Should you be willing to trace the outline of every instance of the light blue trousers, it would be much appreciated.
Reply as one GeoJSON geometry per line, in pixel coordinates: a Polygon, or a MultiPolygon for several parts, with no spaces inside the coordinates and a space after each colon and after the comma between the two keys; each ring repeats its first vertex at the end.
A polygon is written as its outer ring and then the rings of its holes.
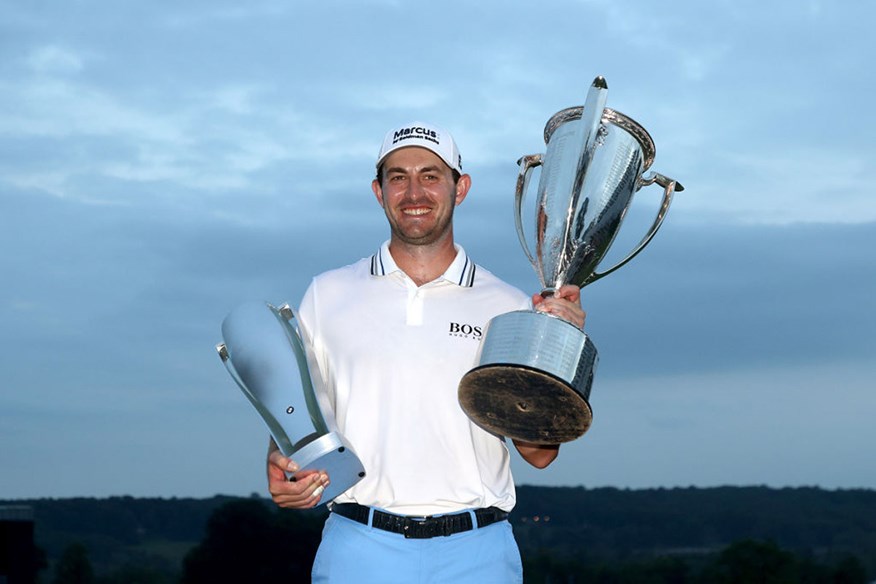
{"type": "Polygon", "coordinates": [[[312,569],[312,582],[332,584],[391,584],[395,583],[414,584],[522,584],[522,565],[519,551],[509,521],[502,521],[482,528],[447,536],[440,536],[428,539],[407,539],[402,535],[379,530],[331,513],[325,524],[321,541],[312,569]]]}

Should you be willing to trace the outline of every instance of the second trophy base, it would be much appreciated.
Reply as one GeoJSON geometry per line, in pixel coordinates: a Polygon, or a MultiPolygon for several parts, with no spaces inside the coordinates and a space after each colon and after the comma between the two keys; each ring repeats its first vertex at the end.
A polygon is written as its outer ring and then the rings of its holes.
{"type": "Polygon", "coordinates": [[[566,383],[554,376],[539,370],[519,365],[491,364],[475,368],[464,376],[459,387],[459,401],[462,408],[469,417],[484,429],[509,438],[537,444],[558,444],[575,440],[588,430],[592,422],[592,410],[586,399],[566,383]]]}

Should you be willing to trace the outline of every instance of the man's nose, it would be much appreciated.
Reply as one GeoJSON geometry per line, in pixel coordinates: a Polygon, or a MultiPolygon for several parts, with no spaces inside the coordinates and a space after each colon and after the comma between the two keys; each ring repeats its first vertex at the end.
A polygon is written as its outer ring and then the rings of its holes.
{"type": "Polygon", "coordinates": [[[420,181],[416,179],[411,179],[413,180],[408,181],[407,192],[408,197],[413,198],[417,198],[423,196],[425,192],[423,186],[420,181]]]}

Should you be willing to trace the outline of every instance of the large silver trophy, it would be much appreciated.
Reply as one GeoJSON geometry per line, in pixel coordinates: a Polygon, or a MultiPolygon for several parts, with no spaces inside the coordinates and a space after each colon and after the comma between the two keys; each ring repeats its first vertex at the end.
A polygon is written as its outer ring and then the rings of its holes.
{"type": "MultiPolygon", "coordinates": [[[[674,193],[684,188],[674,180],[653,172],[643,177],[656,156],[653,140],[641,125],[619,112],[606,108],[607,85],[603,77],[596,77],[582,106],[565,109],[551,117],[544,130],[546,153],[521,157],[515,200],[516,227],[523,248],[540,279],[546,297],[567,283],[583,287],[625,265],[649,243],[662,223],[674,193]],[[636,192],[644,186],[656,183],[665,189],[654,223],[632,251],[612,267],[601,272],[596,269],[612,244],[636,192]],[[523,205],[532,170],[541,165],[535,214],[535,254],[531,252],[523,226],[523,205]]],[[[546,313],[529,310],[501,314],[489,321],[476,366],[462,378],[459,388],[459,404],[470,418],[489,431],[515,439],[540,444],[557,444],[577,439],[589,429],[593,418],[589,398],[598,355],[594,344],[584,332],[571,323],[546,313]]]]}
{"type": "Polygon", "coordinates": [[[291,481],[307,470],[326,471],[331,482],[322,494],[321,503],[327,503],[365,477],[363,465],[348,442],[337,429],[332,408],[323,392],[315,389],[322,381],[298,330],[292,308],[287,304],[277,308],[265,302],[252,302],[241,305],[230,313],[222,323],[223,342],[216,347],[223,362],[231,375],[266,424],[272,437],[283,454],[293,459],[301,467],[297,473],[288,475],[291,481]]]}

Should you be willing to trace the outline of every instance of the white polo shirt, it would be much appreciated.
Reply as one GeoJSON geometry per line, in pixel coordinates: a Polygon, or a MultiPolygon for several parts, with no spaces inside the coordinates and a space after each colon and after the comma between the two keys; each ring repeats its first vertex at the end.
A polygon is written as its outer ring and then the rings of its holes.
{"type": "Polygon", "coordinates": [[[298,313],[302,332],[309,339],[340,429],[364,464],[367,477],[337,498],[335,502],[356,502],[404,515],[425,516],[493,505],[510,511],[516,500],[505,439],[486,432],[470,421],[458,404],[457,394],[460,378],[475,365],[476,354],[487,322],[497,314],[531,307],[529,297],[472,262],[459,245],[456,258],[442,277],[419,287],[397,267],[386,242],[374,256],[315,277],[305,294],[298,313]]]}

